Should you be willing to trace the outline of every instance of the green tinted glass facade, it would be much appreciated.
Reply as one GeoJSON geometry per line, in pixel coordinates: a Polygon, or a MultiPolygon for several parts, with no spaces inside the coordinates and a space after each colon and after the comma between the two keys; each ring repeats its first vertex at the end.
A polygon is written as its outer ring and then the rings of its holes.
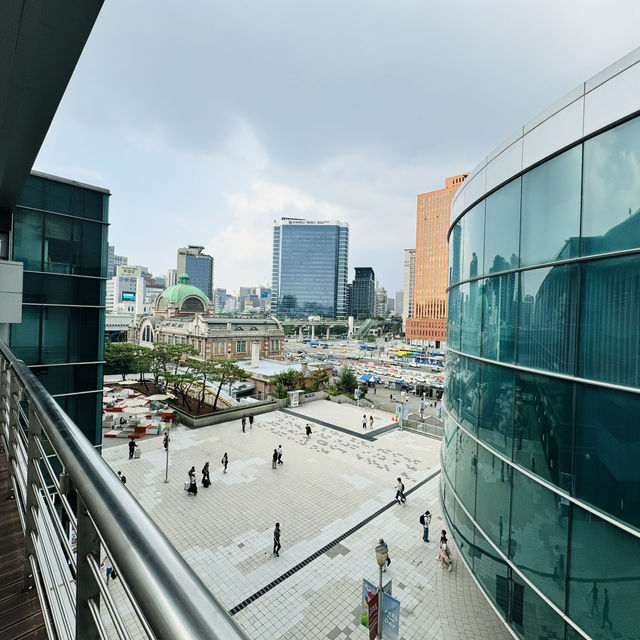
{"type": "Polygon", "coordinates": [[[483,590],[518,638],[636,637],[640,624],[640,464],[640,210],[640,116],[591,137],[517,175],[461,212],[450,228],[450,276],[448,328],[449,370],[445,400],[445,433],[442,446],[442,504],[455,542],[483,590]]]}
{"type": "Polygon", "coordinates": [[[13,260],[24,262],[22,323],[11,326],[10,347],[30,368],[92,443],[101,444],[101,399],[104,346],[104,314],[107,253],[108,191],[102,190],[39,174],[32,174],[28,177],[15,210],[13,237],[13,260]]]}

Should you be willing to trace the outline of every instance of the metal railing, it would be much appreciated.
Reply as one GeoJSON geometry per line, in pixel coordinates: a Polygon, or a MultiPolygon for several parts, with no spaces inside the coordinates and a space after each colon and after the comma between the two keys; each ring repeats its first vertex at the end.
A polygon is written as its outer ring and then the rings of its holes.
{"type": "Polygon", "coordinates": [[[37,589],[49,638],[58,640],[145,637],[172,640],[180,639],[247,640],[244,633],[179,554],[69,417],[64,413],[27,367],[0,340],[0,432],[9,461],[10,482],[16,501],[25,538],[24,587],[37,589]],[[108,587],[100,567],[101,557],[109,557],[118,575],[118,590],[108,587]]]}

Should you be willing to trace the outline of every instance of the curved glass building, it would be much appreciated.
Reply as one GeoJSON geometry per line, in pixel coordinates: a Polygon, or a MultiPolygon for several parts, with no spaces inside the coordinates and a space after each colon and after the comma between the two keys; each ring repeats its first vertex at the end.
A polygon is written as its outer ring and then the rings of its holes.
{"type": "Polygon", "coordinates": [[[449,349],[449,372],[445,401],[445,435],[442,446],[441,497],[447,523],[459,552],[484,592],[514,636],[527,639],[640,638],[640,274],[640,48],[585,83],[527,125],[486,158],[461,186],[451,206],[447,342],[449,349]]]}

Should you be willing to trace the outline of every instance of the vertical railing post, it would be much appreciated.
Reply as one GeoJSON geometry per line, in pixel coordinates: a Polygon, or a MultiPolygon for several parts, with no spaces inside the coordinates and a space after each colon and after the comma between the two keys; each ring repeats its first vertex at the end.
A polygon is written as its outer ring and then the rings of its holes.
{"type": "Polygon", "coordinates": [[[6,454],[8,459],[8,465],[9,479],[6,498],[11,499],[14,497],[13,492],[13,484],[11,480],[13,473],[13,460],[14,454],[11,443],[11,416],[10,418],[11,397],[9,365],[8,361],[0,355],[0,429],[5,437],[6,454]]]}
{"type": "Polygon", "coordinates": [[[36,442],[41,436],[41,424],[32,407],[32,403],[29,401],[28,425],[27,464],[25,490],[25,545],[24,568],[24,591],[30,590],[34,585],[34,578],[31,567],[30,556],[36,557],[36,551],[31,533],[38,535],[36,519],[33,511],[38,509],[38,503],[32,486],[35,482],[38,491],[44,489],[39,486],[38,476],[35,465],[39,465],[40,453],[36,442]]]}
{"type": "Polygon", "coordinates": [[[100,566],[100,541],[85,505],[79,494],[77,500],[77,576],[76,585],[77,589],[76,598],[76,638],[84,640],[99,640],[100,636],[93,620],[88,602],[92,599],[98,607],[100,600],[100,591],[92,573],[87,559],[91,554],[100,566]]]}
{"type": "Polygon", "coordinates": [[[10,496],[13,489],[13,482],[10,481],[15,475],[17,439],[16,433],[19,428],[19,403],[18,399],[19,391],[15,373],[8,368],[7,373],[8,407],[9,414],[8,416],[8,466],[10,479],[8,492],[10,496]]]}

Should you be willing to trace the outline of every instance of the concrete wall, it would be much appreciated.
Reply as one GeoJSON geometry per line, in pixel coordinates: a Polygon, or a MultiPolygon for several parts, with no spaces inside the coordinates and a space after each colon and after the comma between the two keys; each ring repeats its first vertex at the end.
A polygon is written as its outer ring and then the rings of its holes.
{"type": "Polygon", "coordinates": [[[233,420],[240,420],[243,416],[247,417],[251,413],[255,416],[264,413],[277,410],[286,406],[287,400],[275,399],[257,403],[246,404],[213,413],[195,417],[187,415],[176,409],[180,422],[190,428],[198,428],[226,422],[233,420]]]}

